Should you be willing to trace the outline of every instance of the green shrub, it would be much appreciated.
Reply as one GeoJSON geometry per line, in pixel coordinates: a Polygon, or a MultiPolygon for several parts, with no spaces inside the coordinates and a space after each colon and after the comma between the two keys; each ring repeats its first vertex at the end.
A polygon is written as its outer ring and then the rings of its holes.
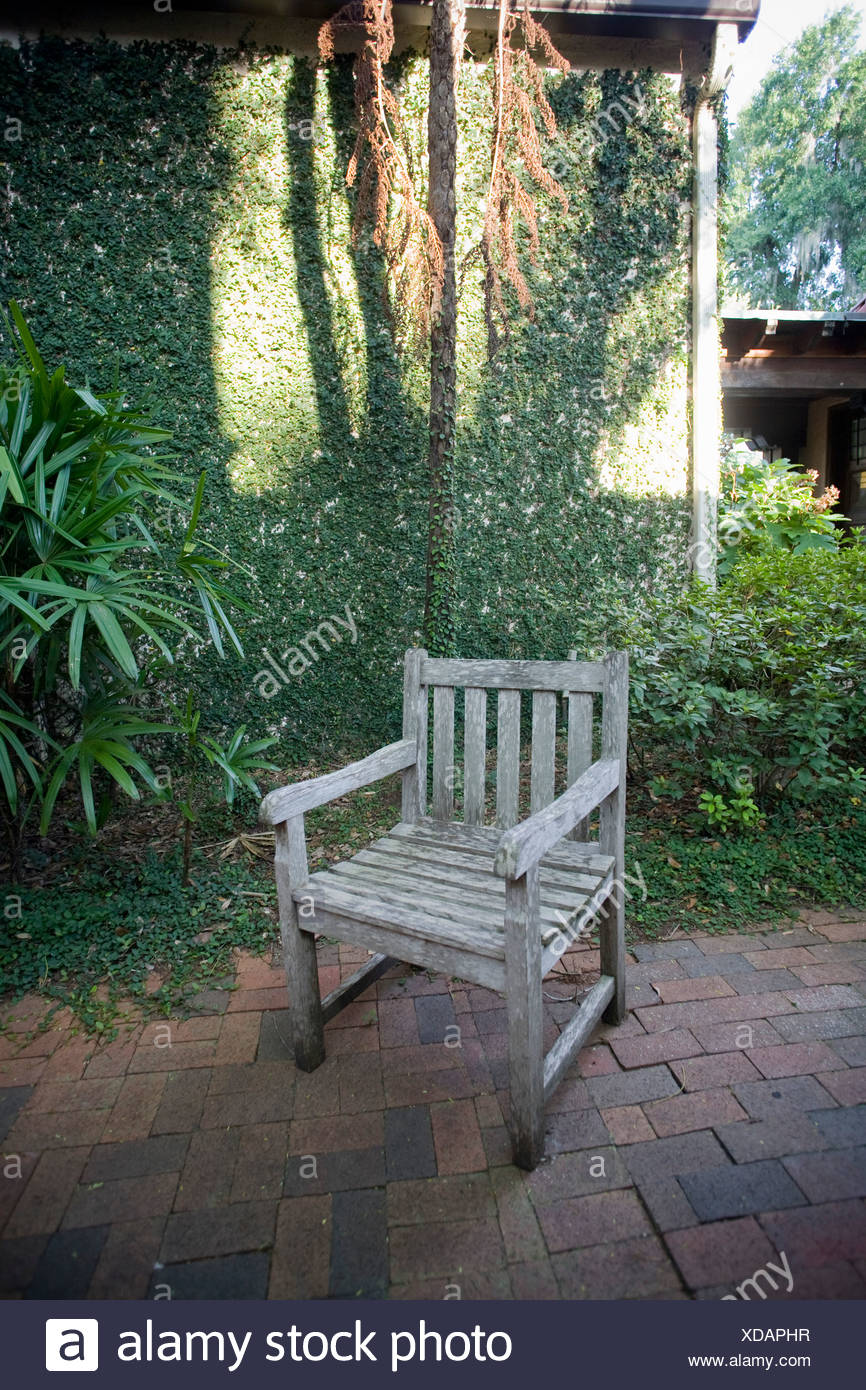
{"type": "Polygon", "coordinates": [[[839,498],[838,488],[828,487],[820,497],[813,492],[818,475],[813,469],[804,473],[787,460],[769,461],[762,455],[746,449],[740,440],[727,456],[722,469],[718,530],[720,546],[719,572],[722,577],[728,575],[737,561],[747,556],[779,548],[799,553],[809,549],[836,548],[840,535],[834,520],[845,520],[832,510],[839,498]]]}
{"type": "Polygon", "coordinates": [[[866,546],[846,541],[837,549],[796,552],[778,549],[743,556],[717,592],[696,584],[676,600],[649,597],[636,612],[620,609],[604,637],[605,645],[627,646],[631,654],[630,738],[633,771],[656,799],[698,805],[700,818],[715,830],[755,826],[761,813],[784,799],[805,803],[831,790],[866,795],[864,736],[866,732],[866,546]]]}

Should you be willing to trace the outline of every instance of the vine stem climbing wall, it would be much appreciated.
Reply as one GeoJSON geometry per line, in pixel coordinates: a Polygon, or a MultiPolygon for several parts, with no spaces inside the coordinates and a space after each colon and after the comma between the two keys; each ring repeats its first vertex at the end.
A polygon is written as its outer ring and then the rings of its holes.
{"type": "Polygon", "coordinates": [[[454,521],[454,462],[457,404],[457,292],[455,260],[457,144],[458,138],[457,93],[465,39],[465,0],[433,0],[430,40],[430,97],[428,115],[429,182],[428,208],[443,250],[443,275],[441,289],[434,289],[431,312],[429,482],[430,489],[424,627],[425,642],[433,654],[452,655],[455,638],[456,583],[454,521]]]}

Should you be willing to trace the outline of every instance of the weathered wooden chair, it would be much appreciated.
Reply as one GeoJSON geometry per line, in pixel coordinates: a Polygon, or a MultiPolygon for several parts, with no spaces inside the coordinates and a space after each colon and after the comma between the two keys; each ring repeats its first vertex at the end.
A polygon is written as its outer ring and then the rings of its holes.
{"type": "Polygon", "coordinates": [[[298,1067],[311,1072],[325,1059],[323,1025],[398,959],[503,992],[507,1010],[514,1162],[533,1168],[544,1153],[544,1104],[600,1019],[616,1024],[624,1015],[624,836],[628,655],[614,652],[601,663],[435,659],[419,648],[405,654],[403,738],[347,768],[271,792],[262,802],[262,819],[275,827],[277,888],[295,1055],[298,1067]],[[402,773],[402,819],[387,836],[347,861],[310,875],[305,852],[304,813],[397,771],[402,773]],[[545,1057],[542,1044],[542,980],[585,924],[599,919],[602,974],[545,1057]],[[314,933],[358,944],[378,954],[324,999],[320,1000],[314,933]],[[518,824],[521,691],[532,691],[532,760],[529,817],[518,824]],[[496,800],[496,827],[484,827],[488,688],[498,690],[496,800]],[[462,822],[454,822],[455,749],[455,687],[465,687],[462,822]],[[568,707],[567,789],[554,800],[556,709],[560,692],[568,707]],[[432,816],[427,811],[428,701],[433,690],[433,765],[432,816]],[[602,695],[600,759],[592,761],[593,694],[602,695]],[[590,812],[599,807],[599,842],[587,843],[590,812]]]}

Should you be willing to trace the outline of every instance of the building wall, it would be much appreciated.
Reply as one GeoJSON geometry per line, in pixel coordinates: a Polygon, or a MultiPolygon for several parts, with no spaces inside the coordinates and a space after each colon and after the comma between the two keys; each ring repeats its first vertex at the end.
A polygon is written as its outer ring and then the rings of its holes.
{"type": "Polygon", "coordinates": [[[829,459],[828,455],[829,435],[828,421],[831,408],[848,400],[847,396],[830,396],[809,402],[807,436],[805,445],[801,452],[799,461],[804,470],[815,470],[818,474],[816,485],[816,493],[823,493],[830,480],[828,475],[829,459]]]}
{"type": "MultiPolygon", "coordinates": [[[[70,379],[109,389],[116,369],[130,399],[151,398],[157,419],[176,432],[177,466],[190,480],[207,470],[206,536],[245,568],[234,575],[256,610],[243,626],[247,658],[220,664],[210,651],[186,652],[178,680],[199,679],[218,719],[282,735],[291,753],[309,758],[336,746],[369,745],[398,728],[401,652],[420,635],[426,542],[426,364],[421,356],[396,353],[389,332],[381,261],[367,235],[350,245],[354,197],[343,179],[354,139],[350,61],[318,72],[297,53],[241,52],[200,44],[46,39],[0,48],[0,110],[20,124],[19,139],[3,141],[3,181],[10,186],[0,296],[20,301],[50,366],[65,361],[70,379]],[[357,630],[265,692],[266,651],[286,671],[285,655],[324,619],[349,612],[357,630]]],[[[534,320],[512,305],[511,338],[488,363],[480,274],[467,268],[461,298],[457,494],[460,654],[560,658],[572,647],[603,646],[606,607],[684,580],[688,524],[689,115],[675,86],[663,73],[608,71],[550,79],[560,130],[546,156],[569,194],[569,212],[540,198],[542,253],[528,273],[535,301],[534,320]]],[[[486,187],[492,111],[484,67],[467,62],[461,85],[460,257],[477,242],[486,187]]],[[[427,76],[423,58],[405,58],[399,76],[419,169],[423,169],[427,76]]]]}

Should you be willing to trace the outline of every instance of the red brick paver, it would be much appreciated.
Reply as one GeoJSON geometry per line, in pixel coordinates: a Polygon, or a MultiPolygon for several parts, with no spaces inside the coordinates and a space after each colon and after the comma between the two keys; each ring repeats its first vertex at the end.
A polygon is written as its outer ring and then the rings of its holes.
{"type": "MultiPolygon", "coordinates": [[[[0,1253],[10,1297],[25,1296],[34,1278],[64,1278],[50,1267],[53,1234],[84,1232],[94,1254],[88,1297],[146,1299],[163,1284],[178,1297],[356,1298],[735,1298],[784,1249],[794,1272],[795,1290],[767,1285],[770,1297],[866,1298],[866,1208],[863,1185],[866,1078],[864,925],[821,911],[783,929],[743,935],[678,935],[630,960],[629,998],[636,1004],[620,1027],[601,1026],[546,1106],[547,1158],[531,1175],[513,1168],[510,1150],[506,1010],[497,994],[403,966],[394,969],[327,1026],[325,1064],[309,1075],[296,1069],[290,1054],[286,987],[280,964],[237,953],[235,989],[207,992],[191,1018],[141,1022],[132,1007],[115,1040],[97,1044],[73,1034],[65,1010],[36,1032],[50,1005],[35,997],[20,1002],[0,1046],[0,1095],[10,1119],[0,1167],[0,1253]]],[[[320,984],[325,992],[356,968],[364,953],[321,941],[320,984]]],[[[546,1046],[569,1015],[570,983],[552,979],[546,989],[546,1046]]],[[[599,953],[578,947],[564,964],[590,982],[599,953]]]]}

